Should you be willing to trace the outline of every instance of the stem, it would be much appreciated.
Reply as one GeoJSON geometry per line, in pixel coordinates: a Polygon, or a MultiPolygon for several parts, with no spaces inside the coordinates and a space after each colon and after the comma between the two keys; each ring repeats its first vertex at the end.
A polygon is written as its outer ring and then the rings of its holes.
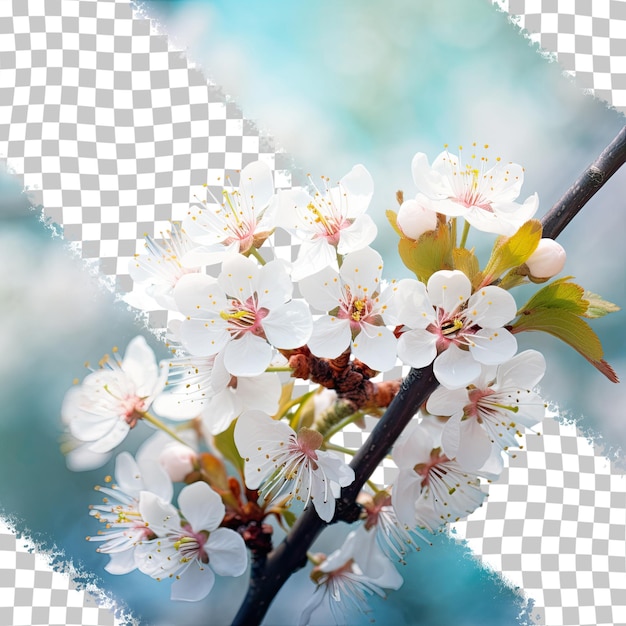
{"type": "Polygon", "coordinates": [[[271,366],[266,368],[265,372],[292,372],[293,370],[294,369],[288,366],[271,366]]]}
{"type": "Polygon", "coordinates": [[[178,436],[175,432],[154,416],[146,412],[142,414],[142,418],[156,427],[162,430],[183,445],[188,446],[188,444],[178,436]]]}
{"type": "MultiPolygon", "coordinates": [[[[354,505],[357,495],[416,412],[438,385],[431,365],[420,370],[411,369],[385,413],[378,421],[364,445],[358,451],[349,465],[355,470],[355,482],[341,490],[341,497],[337,501],[337,510],[350,510],[354,505]]],[[[286,539],[269,554],[264,567],[256,568],[246,596],[232,626],[253,626],[261,623],[274,597],[293,572],[305,566],[307,561],[307,551],[326,525],[316,513],[314,507],[309,506],[295,524],[286,539]]],[[[556,238],[586,203],[626,160],[626,126],[599,157],[579,178],[542,220],[544,237],[556,238]]]]}
{"type": "Polygon", "coordinates": [[[334,435],[342,430],[348,425],[352,423],[358,419],[363,417],[364,413],[361,411],[357,411],[340,421],[332,427],[328,429],[325,433],[322,433],[325,441],[329,441],[334,435]]]}
{"type": "Polygon", "coordinates": [[[249,254],[257,259],[260,265],[265,266],[266,262],[255,247],[251,247],[249,251],[249,254]]]}
{"type": "Polygon", "coordinates": [[[333,444],[329,442],[325,442],[323,447],[327,450],[331,450],[339,452],[351,456],[356,456],[356,451],[344,447],[336,444],[333,444]]]}
{"type": "Polygon", "coordinates": [[[470,228],[470,223],[466,221],[465,221],[463,230],[460,245],[459,243],[459,248],[464,248],[466,243],[470,228]]]}
{"type": "Polygon", "coordinates": [[[581,175],[542,219],[543,227],[543,237],[555,239],[583,207],[608,180],[626,161],[626,125],[599,156],[581,175]]]}

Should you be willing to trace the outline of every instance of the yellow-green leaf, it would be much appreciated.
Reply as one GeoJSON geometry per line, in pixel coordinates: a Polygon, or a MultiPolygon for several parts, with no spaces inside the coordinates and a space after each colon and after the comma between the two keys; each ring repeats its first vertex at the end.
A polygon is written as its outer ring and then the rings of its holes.
{"type": "Polygon", "coordinates": [[[397,214],[395,211],[388,209],[385,213],[388,220],[394,230],[400,237],[405,237],[397,224],[397,214]]]}
{"type": "Polygon", "coordinates": [[[612,303],[605,300],[596,294],[585,290],[583,298],[589,303],[584,316],[592,319],[602,317],[609,313],[619,311],[620,307],[612,303]]]}
{"type": "Polygon", "coordinates": [[[416,277],[423,282],[427,282],[431,275],[441,269],[453,269],[454,265],[452,250],[453,243],[449,225],[443,221],[438,224],[437,230],[425,232],[417,241],[402,237],[398,245],[399,253],[406,267],[415,273],[416,277]]]}
{"type": "Polygon", "coordinates": [[[535,250],[541,238],[542,232],[542,226],[540,220],[529,220],[522,225],[515,234],[510,237],[499,237],[496,241],[490,258],[482,274],[481,284],[490,284],[508,270],[525,263],[535,250]]]}
{"type": "Polygon", "coordinates": [[[541,308],[568,310],[577,315],[584,315],[588,308],[588,302],[584,297],[584,289],[580,286],[572,282],[568,282],[571,277],[563,277],[552,282],[546,285],[535,294],[523,308],[523,310],[532,311],[541,308]]]}
{"type": "Polygon", "coordinates": [[[473,283],[475,278],[479,272],[479,263],[473,249],[469,250],[465,248],[455,248],[453,251],[454,269],[462,271],[469,279],[473,283]]]}

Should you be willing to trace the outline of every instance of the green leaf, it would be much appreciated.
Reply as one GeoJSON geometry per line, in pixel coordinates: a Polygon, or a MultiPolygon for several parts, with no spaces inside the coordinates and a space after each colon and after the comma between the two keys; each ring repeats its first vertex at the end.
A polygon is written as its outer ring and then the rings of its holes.
{"type": "Polygon", "coordinates": [[[587,293],[578,285],[568,281],[570,277],[565,277],[548,284],[536,293],[518,313],[519,317],[512,326],[512,332],[533,331],[543,331],[560,339],[571,346],[613,382],[618,382],[617,376],[609,364],[603,360],[603,349],[599,339],[588,323],[583,320],[582,316],[588,316],[589,301],[584,297],[587,293]]]}
{"type": "Polygon", "coordinates": [[[619,311],[620,307],[603,299],[598,295],[589,291],[585,290],[584,294],[584,298],[589,304],[586,312],[584,316],[591,319],[602,317],[609,313],[619,311]]]}
{"type": "Polygon", "coordinates": [[[235,444],[234,437],[235,421],[225,431],[213,437],[213,442],[216,449],[243,474],[244,462],[235,444]]]}
{"type": "Polygon", "coordinates": [[[531,311],[540,308],[561,309],[568,310],[578,315],[584,315],[588,308],[588,301],[584,299],[584,289],[578,285],[569,281],[571,277],[563,277],[552,282],[546,285],[535,294],[522,309],[531,311]]]}
{"type": "Polygon", "coordinates": [[[541,238],[542,232],[542,226],[540,220],[529,220],[522,225],[515,234],[510,237],[499,237],[496,241],[490,258],[482,274],[481,285],[490,284],[508,270],[525,263],[535,250],[541,238]]]}
{"type": "Polygon", "coordinates": [[[402,237],[398,245],[399,253],[406,267],[415,273],[416,277],[423,282],[427,282],[431,275],[440,269],[453,269],[454,265],[452,250],[453,243],[449,225],[444,221],[440,221],[437,229],[433,231],[428,231],[421,235],[417,241],[402,237]]]}
{"type": "Polygon", "coordinates": [[[603,355],[602,346],[597,336],[587,323],[570,310],[554,308],[540,308],[531,311],[527,311],[513,325],[514,332],[527,331],[541,331],[546,332],[566,342],[584,356],[590,359],[599,361],[603,355]]]}
{"type": "Polygon", "coordinates": [[[293,526],[297,519],[297,517],[294,513],[287,509],[284,509],[281,513],[282,516],[285,522],[290,529],[293,526]]]}

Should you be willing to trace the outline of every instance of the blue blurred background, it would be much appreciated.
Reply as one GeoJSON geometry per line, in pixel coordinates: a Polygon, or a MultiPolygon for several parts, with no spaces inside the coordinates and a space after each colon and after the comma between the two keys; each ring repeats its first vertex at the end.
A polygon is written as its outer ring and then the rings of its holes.
{"type": "MultiPolygon", "coordinates": [[[[380,227],[375,247],[385,256],[387,278],[408,276],[396,255],[396,238],[384,217],[384,209],[395,208],[395,190],[414,195],[410,164],[415,151],[426,151],[432,161],[445,145],[490,144],[490,153],[526,166],[522,199],[537,191],[542,215],[623,126],[624,117],[578,89],[557,64],[548,62],[487,0],[448,0],[444,3],[411,3],[400,0],[302,3],[204,0],[151,0],[140,7],[223,90],[308,173],[338,179],[360,161],[373,173],[376,189],[370,212],[380,227]]],[[[5,175],[0,182],[0,322],[4,331],[4,358],[0,363],[0,505],[48,546],[55,542],[75,563],[98,575],[100,583],[145,624],[163,625],[228,624],[245,589],[242,581],[224,580],[204,603],[170,603],[168,587],[139,574],[114,578],[102,569],[106,562],[85,539],[97,526],[86,510],[97,498],[92,489],[113,467],[82,474],[69,473],[59,452],[59,407],[72,379],[84,377],[83,361],[95,362],[115,344],[122,348],[142,327],[68,252],[63,242],[40,222],[15,181],[5,175]]],[[[436,626],[508,625],[526,622],[522,599],[494,574],[480,568],[461,545],[440,537],[433,548],[412,556],[402,571],[406,584],[387,601],[374,602],[376,623],[436,626]]],[[[544,398],[558,405],[562,419],[573,419],[620,464],[626,444],[625,395],[622,386],[608,382],[571,349],[543,336],[521,337],[521,347],[545,348],[549,368],[541,387],[544,398]]],[[[575,276],[583,286],[622,306],[626,305],[624,226],[626,171],[618,173],[559,238],[569,253],[565,274],[575,276]]],[[[293,624],[313,588],[302,571],[292,579],[269,613],[266,624],[293,624]]],[[[605,347],[606,357],[621,378],[626,378],[624,314],[620,312],[592,323],[605,347]]],[[[323,537],[316,549],[328,552],[338,546],[346,530],[338,527],[323,537]]],[[[125,447],[134,452],[143,434],[135,431],[125,447]]],[[[486,239],[473,236],[469,243],[482,249],[486,239]]],[[[316,624],[328,624],[329,616],[319,613],[316,624]]],[[[164,347],[151,343],[162,356],[164,347]]]]}

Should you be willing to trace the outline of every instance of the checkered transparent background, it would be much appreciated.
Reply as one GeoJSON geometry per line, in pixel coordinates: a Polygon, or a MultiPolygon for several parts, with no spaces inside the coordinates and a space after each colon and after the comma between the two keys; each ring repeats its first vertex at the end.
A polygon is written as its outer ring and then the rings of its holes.
{"type": "MultiPolygon", "coordinates": [[[[261,158],[273,168],[277,187],[289,187],[293,171],[288,158],[254,127],[231,102],[158,33],[148,18],[134,11],[126,0],[1,0],[0,15],[0,153],[50,221],[56,223],[83,258],[96,261],[107,285],[122,295],[134,290],[127,272],[128,260],[143,249],[144,234],[157,235],[186,213],[191,188],[207,183],[218,189],[227,178],[237,185],[238,171],[249,162],[261,158]]],[[[528,435],[527,448],[516,455],[498,483],[490,486],[490,500],[467,521],[455,525],[458,536],[465,537],[483,562],[501,572],[536,601],[537,623],[553,625],[626,624],[626,480],[573,428],[547,418],[541,436],[528,435]]],[[[547,51],[555,52],[564,69],[586,88],[621,110],[626,110],[626,1],[616,0],[562,0],[492,0],[547,51]]],[[[113,624],[113,613],[95,605],[92,595],[73,589],[69,577],[53,572],[43,559],[31,554],[6,527],[0,527],[0,624],[113,624]]],[[[365,439],[366,434],[355,428],[337,442],[355,448],[365,439]]],[[[154,330],[167,326],[166,312],[150,311],[147,321],[154,330]]],[[[393,478],[394,467],[383,467],[375,478],[388,484],[393,478]]],[[[288,241],[276,241],[280,255],[294,255],[288,241]]]]}

